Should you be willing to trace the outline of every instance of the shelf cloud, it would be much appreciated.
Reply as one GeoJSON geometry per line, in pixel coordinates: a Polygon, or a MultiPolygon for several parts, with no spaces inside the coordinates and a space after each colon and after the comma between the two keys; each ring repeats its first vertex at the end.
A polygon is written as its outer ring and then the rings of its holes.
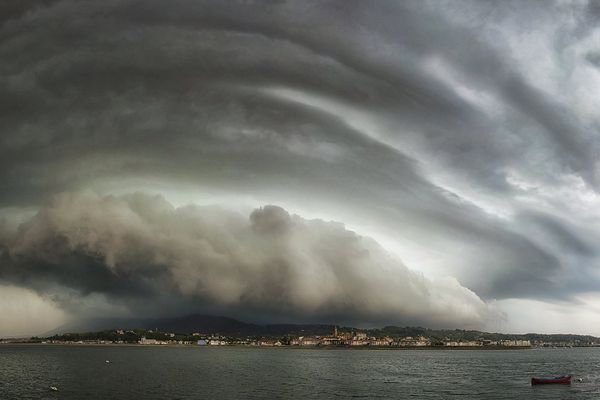
{"type": "Polygon", "coordinates": [[[372,324],[398,319],[435,323],[458,323],[469,326],[478,326],[487,318],[488,308],[480,298],[451,278],[430,280],[411,270],[384,250],[374,241],[348,230],[340,223],[304,219],[272,204],[254,210],[249,217],[214,207],[187,206],[176,208],[159,196],[150,196],[139,193],[118,197],[102,197],[89,193],[60,194],[11,234],[5,234],[2,279],[36,288],[44,296],[61,286],[79,295],[57,299],[62,308],[76,311],[82,298],[92,293],[102,295],[136,313],[159,315],[168,311],[221,308],[237,314],[260,313],[264,319],[311,320],[317,321],[332,318],[336,320],[372,324]]]}

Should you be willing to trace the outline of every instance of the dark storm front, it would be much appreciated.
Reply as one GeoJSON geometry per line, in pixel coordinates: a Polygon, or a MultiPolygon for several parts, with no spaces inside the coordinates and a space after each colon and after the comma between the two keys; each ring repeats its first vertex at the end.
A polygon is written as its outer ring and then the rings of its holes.
{"type": "Polygon", "coordinates": [[[356,397],[394,399],[444,399],[452,397],[470,399],[591,399],[600,396],[600,349],[591,348],[490,351],[368,351],[223,348],[87,347],[28,345],[23,346],[12,345],[0,347],[0,391],[2,399],[210,399],[268,398],[287,399],[323,399],[356,397]],[[570,373],[584,381],[561,387],[531,387],[529,380],[532,375],[570,373]]]}

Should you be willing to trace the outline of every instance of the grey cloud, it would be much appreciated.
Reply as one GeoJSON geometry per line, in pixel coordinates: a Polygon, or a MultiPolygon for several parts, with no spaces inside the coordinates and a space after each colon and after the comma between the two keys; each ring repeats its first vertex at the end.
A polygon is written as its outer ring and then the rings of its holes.
{"type": "Polygon", "coordinates": [[[593,257],[597,255],[597,250],[595,245],[586,237],[584,232],[577,232],[578,228],[569,223],[554,216],[536,212],[523,212],[519,218],[524,220],[525,223],[536,225],[539,228],[538,235],[549,235],[552,245],[559,247],[561,251],[570,254],[574,254],[583,257],[593,257]]]}
{"type": "Polygon", "coordinates": [[[90,193],[60,194],[6,240],[3,266],[0,272],[3,279],[21,285],[29,285],[46,294],[61,286],[75,290],[82,296],[93,294],[109,295],[113,300],[132,306],[142,297],[147,304],[145,312],[162,313],[161,298],[167,297],[181,309],[189,309],[195,304],[205,308],[225,306],[233,313],[261,311],[264,318],[287,318],[291,320],[328,318],[365,323],[388,321],[420,321],[432,324],[463,324],[477,327],[489,316],[490,310],[475,294],[451,279],[431,281],[408,269],[371,240],[346,230],[342,224],[317,220],[306,220],[275,206],[266,206],[253,212],[249,218],[215,207],[188,206],[176,208],[160,197],[138,193],[121,197],[99,197],[90,193]]]}
{"type": "Polygon", "coordinates": [[[9,21],[21,18],[29,13],[33,13],[39,8],[50,5],[60,0],[5,0],[0,5],[0,25],[8,21],[9,21]]]}
{"type": "MultiPolygon", "coordinates": [[[[173,188],[191,187],[259,199],[261,203],[289,201],[327,214],[351,216],[358,225],[375,226],[400,244],[413,241],[429,252],[445,253],[443,275],[452,275],[483,298],[568,298],[599,286],[590,269],[596,265],[594,255],[573,226],[589,223],[584,211],[553,218],[523,218],[522,210],[533,207],[528,195],[545,208],[549,202],[540,192],[561,189],[567,175],[582,178],[588,190],[596,184],[597,123],[583,120],[561,96],[531,80],[510,47],[514,26],[553,24],[561,9],[541,2],[516,3],[452,2],[452,7],[436,2],[259,2],[135,1],[21,3],[3,16],[0,32],[0,208],[41,206],[56,193],[87,188],[133,186],[154,182],[173,188]],[[586,258],[583,279],[572,272],[578,257],[586,258]],[[487,202],[507,207],[506,215],[498,216],[485,207],[487,202]],[[286,88],[293,94],[288,99],[273,94],[273,88],[286,88]],[[475,195],[464,194],[448,176],[464,183],[475,195]],[[346,112],[321,106],[314,98],[327,100],[346,112]],[[364,117],[370,119],[372,126],[353,123],[364,117]],[[528,182],[514,182],[514,174],[528,182]],[[430,67],[437,61],[441,72],[430,67]]],[[[106,258],[79,252],[64,255],[64,269],[49,258],[33,263],[38,279],[12,269],[11,278],[42,290],[49,280],[87,294],[100,292],[126,298],[129,305],[160,293],[180,290],[166,267],[150,261],[143,281],[124,273],[118,281],[106,267],[106,258]],[[95,279],[84,282],[72,271],[84,271],[95,279]]],[[[294,220],[271,209],[253,214],[259,220],[248,235],[258,237],[295,232],[294,220]]],[[[554,43],[552,58],[567,57],[570,44],[590,33],[564,28],[548,39],[554,43]]],[[[270,286],[282,285],[293,266],[271,260],[278,275],[259,274],[270,286]]],[[[566,209],[562,198],[554,200],[557,215],[566,209]]],[[[575,18],[586,18],[584,7],[573,8],[575,18]]],[[[48,247],[60,249],[68,244],[47,240],[48,247]]]]}
{"type": "Polygon", "coordinates": [[[586,55],[586,60],[590,62],[593,65],[597,67],[600,67],[600,53],[591,53],[586,55]]]}
{"type": "MultiPolygon", "coordinates": [[[[67,2],[37,18],[62,21],[64,28],[47,32],[34,15],[22,23],[33,28],[30,53],[47,53],[49,48],[59,51],[48,60],[49,54],[32,64],[30,58],[20,59],[21,47],[15,46],[4,56],[15,61],[7,67],[26,81],[34,80],[41,91],[37,96],[28,91],[22,109],[31,117],[46,107],[28,107],[39,96],[52,96],[54,105],[47,106],[50,116],[68,109],[106,107],[118,92],[122,95],[137,90],[140,98],[160,96],[178,97],[182,91],[220,90],[202,84],[208,82],[226,82],[232,85],[282,85],[325,94],[381,114],[389,122],[391,139],[402,141],[407,131],[416,131],[418,136],[427,135],[426,146],[449,166],[492,188],[509,190],[503,171],[508,164],[518,162],[529,168],[528,153],[478,109],[456,96],[452,88],[421,70],[422,58],[440,55],[470,78],[471,83],[506,99],[509,105],[523,114],[512,123],[521,136],[532,136],[531,141],[543,141],[538,132],[547,132],[551,141],[545,144],[557,155],[553,160],[590,180],[593,147],[569,119],[568,113],[526,82],[494,48],[475,38],[472,31],[447,21],[435,12],[417,7],[415,3],[369,7],[359,3],[347,8],[339,8],[333,3],[316,11],[311,7],[293,3],[268,7],[239,5],[232,3],[174,2],[167,13],[153,2],[110,2],[103,6],[67,2]],[[341,24],[332,30],[327,23],[309,31],[298,28],[298,13],[314,21],[339,18],[343,12],[373,29],[361,36],[354,36],[354,26],[341,24]],[[390,50],[373,59],[361,54],[378,41],[384,43],[390,50]],[[79,14],[80,20],[71,19],[68,11],[79,14]],[[531,124],[531,119],[536,123],[530,130],[518,127],[531,124]],[[114,39],[107,39],[100,33],[109,31],[114,39]],[[161,63],[149,63],[145,60],[159,58],[161,63]],[[33,77],[27,74],[33,66],[33,77]]],[[[24,96],[19,88],[10,98],[24,96]]]]}

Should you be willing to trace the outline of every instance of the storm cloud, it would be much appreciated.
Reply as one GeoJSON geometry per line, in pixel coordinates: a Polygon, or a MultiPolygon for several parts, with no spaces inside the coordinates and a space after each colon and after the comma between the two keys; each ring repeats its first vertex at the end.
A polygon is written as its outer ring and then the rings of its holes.
{"type": "MultiPolygon", "coordinates": [[[[535,303],[537,308],[574,305],[595,308],[592,299],[600,288],[599,258],[594,244],[600,239],[597,91],[600,86],[598,8],[596,2],[389,1],[376,3],[357,1],[152,1],[112,0],[100,2],[67,0],[35,2],[10,0],[0,7],[0,220],[4,246],[0,277],[76,315],[78,298],[105,312],[202,311],[259,319],[353,319],[367,322],[412,321],[437,325],[485,324],[487,308],[535,303]],[[301,233],[310,230],[329,236],[340,249],[339,261],[301,233]],[[436,295],[450,296],[452,308],[464,300],[465,308],[452,324],[437,305],[436,295]],[[315,295],[306,274],[320,272],[328,289],[315,295]],[[171,239],[158,237],[163,228],[181,220],[171,239]],[[365,260],[346,255],[345,250],[371,253],[365,260]],[[413,306],[404,301],[409,292],[416,300],[413,306]],[[194,248],[200,237],[208,248],[194,248]],[[283,209],[262,208],[269,203],[283,209]]],[[[525,325],[509,321],[496,329],[525,325]]]]}
{"type": "MultiPolygon", "coordinates": [[[[310,318],[316,321],[328,318],[369,324],[386,322],[393,315],[408,321],[478,326],[490,313],[486,304],[473,293],[451,278],[432,281],[409,269],[370,239],[358,235],[338,223],[304,219],[276,206],[266,206],[255,210],[247,217],[215,207],[187,206],[176,208],[159,196],[152,197],[140,193],[119,197],[100,197],[88,192],[60,195],[11,234],[5,234],[2,279],[34,287],[43,294],[63,286],[85,297],[91,293],[102,295],[129,308],[131,312],[161,314],[169,304],[175,304],[178,310],[205,308],[225,308],[236,314],[260,313],[265,320],[310,318]]],[[[67,301],[61,308],[72,309],[77,305],[67,301]]]]}

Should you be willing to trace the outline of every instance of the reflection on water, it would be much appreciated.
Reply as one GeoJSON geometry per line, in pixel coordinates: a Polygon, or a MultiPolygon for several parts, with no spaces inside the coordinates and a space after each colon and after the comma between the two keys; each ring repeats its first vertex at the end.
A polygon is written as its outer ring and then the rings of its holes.
{"type": "Polygon", "coordinates": [[[316,399],[344,398],[445,399],[452,397],[464,399],[589,399],[600,397],[600,349],[507,350],[503,351],[447,350],[398,351],[390,350],[312,350],[277,348],[266,349],[233,347],[222,348],[30,346],[0,346],[0,399],[199,399],[208,398],[233,399],[247,398],[316,399]],[[567,386],[529,386],[531,376],[560,374],[569,373],[585,381],[567,386]],[[49,386],[57,386],[58,392],[50,391],[49,386]]]}

